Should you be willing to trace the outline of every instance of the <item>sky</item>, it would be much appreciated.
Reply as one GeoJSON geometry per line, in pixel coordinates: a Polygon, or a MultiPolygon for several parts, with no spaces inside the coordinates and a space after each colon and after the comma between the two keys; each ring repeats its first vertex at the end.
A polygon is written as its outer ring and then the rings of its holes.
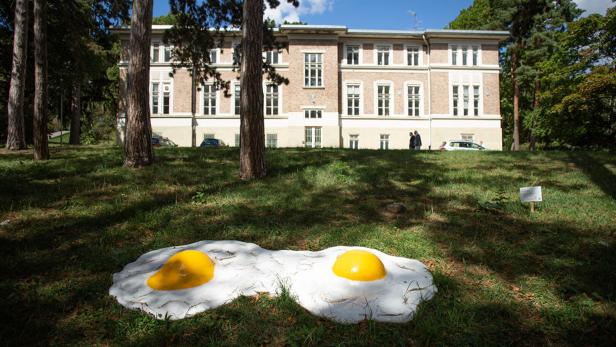
{"type": "MultiPolygon", "coordinates": [[[[400,30],[435,29],[443,28],[459,14],[460,10],[469,7],[473,0],[337,0],[300,0],[300,8],[295,8],[281,0],[281,5],[274,10],[267,10],[265,15],[280,22],[285,20],[294,21],[300,20],[309,24],[319,24],[342,25],[352,28],[363,29],[396,29],[400,30]]],[[[604,13],[609,6],[613,6],[612,0],[574,0],[580,8],[586,10],[585,15],[592,13],[604,13]]],[[[154,17],[169,13],[168,0],[154,0],[154,17]]]]}

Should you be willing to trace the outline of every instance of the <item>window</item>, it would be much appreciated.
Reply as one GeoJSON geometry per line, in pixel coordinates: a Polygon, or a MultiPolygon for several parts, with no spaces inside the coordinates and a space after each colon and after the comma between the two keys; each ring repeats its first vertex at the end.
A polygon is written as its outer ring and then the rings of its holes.
{"type": "Polygon", "coordinates": [[[159,83],[153,83],[152,86],[151,100],[152,110],[152,114],[158,114],[159,112],[159,83]]]}
{"type": "Polygon", "coordinates": [[[241,44],[239,43],[235,43],[233,46],[233,65],[239,65],[241,60],[241,44]]]}
{"type": "Polygon", "coordinates": [[[478,116],[479,114],[479,86],[473,86],[473,114],[474,116],[478,116]]]}
{"type": "Polygon", "coordinates": [[[216,64],[218,60],[217,59],[217,49],[211,49],[209,52],[209,59],[211,64],[216,64]]]}
{"type": "Polygon", "coordinates": [[[390,114],[390,85],[377,85],[377,108],[379,116],[386,116],[390,114]]]}
{"type": "Polygon", "coordinates": [[[279,94],[277,85],[267,85],[266,88],[265,102],[266,106],[265,115],[279,115],[279,94]]]}
{"type": "Polygon", "coordinates": [[[154,43],[153,45],[151,58],[151,62],[155,63],[159,62],[160,50],[160,48],[159,43],[154,43]]]}
{"type": "Polygon", "coordinates": [[[385,150],[389,149],[389,135],[387,134],[381,134],[380,137],[380,148],[381,150],[385,150]]]}
{"type": "Polygon", "coordinates": [[[463,140],[472,142],[473,140],[473,134],[461,134],[461,139],[463,140]]]}
{"type": "Polygon", "coordinates": [[[216,115],[216,89],[214,85],[210,84],[207,84],[203,86],[204,93],[203,91],[203,115],[216,115]]]}
{"type": "Polygon", "coordinates": [[[170,112],[170,84],[166,83],[167,84],[163,84],[163,114],[169,114],[170,112]]]}
{"type": "Polygon", "coordinates": [[[471,114],[475,116],[479,116],[480,108],[480,85],[453,85],[452,99],[453,113],[454,116],[462,115],[467,116],[471,114]],[[470,104],[472,100],[472,111],[470,104]]]}
{"type": "Polygon", "coordinates": [[[240,134],[238,133],[236,133],[234,137],[235,137],[234,140],[234,145],[235,147],[239,147],[240,145],[240,134]]]}
{"type": "Polygon", "coordinates": [[[316,148],[320,148],[321,146],[321,128],[319,127],[306,127],[305,130],[305,147],[316,148]]]}
{"type": "Polygon", "coordinates": [[[390,46],[377,46],[377,64],[380,65],[390,65],[390,46]]]}
{"type": "Polygon", "coordinates": [[[239,84],[235,84],[234,87],[234,114],[236,115],[240,115],[240,103],[241,99],[240,86],[239,84]]]}
{"type": "Polygon", "coordinates": [[[352,115],[357,116],[360,112],[360,85],[356,84],[347,85],[347,115],[352,115]]]}
{"type": "Polygon", "coordinates": [[[410,66],[419,66],[419,47],[407,47],[407,64],[410,66]]]}
{"type": "Polygon", "coordinates": [[[360,47],[357,45],[348,45],[350,46],[346,46],[346,56],[347,64],[352,65],[358,65],[359,63],[359,55],[360,47]]]}
{"type": "Polygon", "coordinates": [[[466,116],[468,115],[469,109],[469,86],[463,86],[463,109],[464,107],[463,115],[466,116]]]}
{"type": "Polygon", "coordinates": [[[461,61],[461,65],[466,66],[470,65],[475,66],[479,65],[479,61],[480,55],[479,50],[480,46],[465,46],[451,45],[451,65],[458,65],[461,61]],[[461,60],[459,59],[461,55],[461,60]]]}
{"type": "Polygon", "coordinates": [[[170,99],[171,87],[170,83],[152,82],[151,85],[151,113],[154,114],[170,114],[170,99]],[[161,112],[161,104],[162,106],[162,113],[161,112]]]}
{"type": "Polygon", "coordinates": [[[323,85],[322,72],[322,58],[323,54],[319,53],[306,53],[304,56],[304,87],[319,87],[323,85]]]}
{"type": "Polygon", "coordinates": [[[121,44],[120,59],[121,62],[128,62],[129,58],[128,48],[129,46],[129,41],[127,40],[121,40],[121,44]]]}
{"type": "Polygon", "coordinates": [[[407,114],[410,116],[420,116],[420,86],[414,85],[409,85],[407,88],[407,103],[408,101],[407,110],[407,114]]]}
{"type": "Polygon", "coordinates": [[[206,133],[203,138],[206,139],[215,139],[215,134],[211,133],[206,133]]]}
{"type": "Polygon", "coordinates": [[[265,59],[266,63],[271,64],[278,64],[279,62],[279,52],[277,51],[268,51],[266,52],[265,53],[265,59]]]}
{"type": "Polygon", "coordinates": [[[322,118],[322,110],[318,109],[306,109],[304,110],[305,116],[305,118],[322,118]]]}
{"type": "Polygon", "coordinates": [[[453,87],[453,94],[452,92],[453,98],[453,115],[456,116],[458,115],[458,106],[459,90],[459,86],[455,85],[453,87]]]}
{"type": "Polygon", "coordinates": [[[172,53],[172,47],[166,45],[164,48],[164,62],[170,62],[172,53]]]}
{"type": "Polygon", "coordinates": [[[358,149],[359,140],[358,137],[360,136],[356,135],[349,135],[349,148],[352,149],[358,149]]]}
{"type": "Polygon", "coordinates": [[[276,148],[277,146],[277,134],[266,134],[266,147],[271,148],[276,148]]]}

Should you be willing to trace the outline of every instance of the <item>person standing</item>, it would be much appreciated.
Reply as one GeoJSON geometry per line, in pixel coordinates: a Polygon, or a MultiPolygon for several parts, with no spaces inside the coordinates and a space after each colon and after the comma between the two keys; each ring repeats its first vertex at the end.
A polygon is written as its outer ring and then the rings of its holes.
{"type": "Polygon", "coordinates": [[[410,137],[409,144],[409,148],[410,150],[414,150],[415,148],[415,136],[413,132],[411,132],[409,133],[410,137]]]}
{"type": "Polygon", "coordinates": [[[415,136],[414,143],[415,150],[420,150],[422,145],[421,138],[420,134],[419,134],[416,129],[414,132],[414,138],[415,136]]]}

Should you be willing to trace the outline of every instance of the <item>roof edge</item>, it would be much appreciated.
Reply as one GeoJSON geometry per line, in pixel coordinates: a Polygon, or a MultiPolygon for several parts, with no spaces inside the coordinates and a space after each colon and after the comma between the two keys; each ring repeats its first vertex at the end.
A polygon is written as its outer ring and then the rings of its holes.
{"type": "MultiPolygon", "coordinates": [[[[314,25],[292,24],[283,24],[274,30],[281,33],[321,33],[319,32],[351,36],[361,36],[376,37],[383,36],[406,37],[420,37],[425,36],[429,38],[468,38],[475,37],[498,40],[504,40],[510,37],[510,33],[506,31],[478,30],[435,29],[417,30],[392,30],[370,29],[355,29],[340,25],[314,25]]],[[[156,33],[160,33],[172,28],[172,25],[152,25],[152,32],[156,33]]],[[[117,27],[110,27],[110,31],[118,33],[128,33],[130,29],[129,24],[117,27]]],[[[232,32],[239,32],[239,28],[221,28],[221,31],[232,32]]]]}

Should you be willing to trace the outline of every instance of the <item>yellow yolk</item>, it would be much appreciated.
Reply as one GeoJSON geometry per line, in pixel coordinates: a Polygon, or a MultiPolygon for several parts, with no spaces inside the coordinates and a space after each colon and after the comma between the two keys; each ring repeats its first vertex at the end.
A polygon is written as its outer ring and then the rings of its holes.
{"type": "Polygon", "coordinates": [[[147,285],[153,289],[158,290],[173,290],[186,289],[198,286],[208,282],[214,277],[214,264],[208,255],[202,252],[194,250],[185,250],[177,253],[168,259],[161,269],[153,275],[147,281],[147,285]]]}
{"type": "Polygon", "coordinates": [[[357,281],[372,281],[381,279],[385,277],[386,271],[382,262],[377,256],[367,251],[361,250],[350,250],[340,255],[335,262],[332,270],[337,276],[357,281]]]}

